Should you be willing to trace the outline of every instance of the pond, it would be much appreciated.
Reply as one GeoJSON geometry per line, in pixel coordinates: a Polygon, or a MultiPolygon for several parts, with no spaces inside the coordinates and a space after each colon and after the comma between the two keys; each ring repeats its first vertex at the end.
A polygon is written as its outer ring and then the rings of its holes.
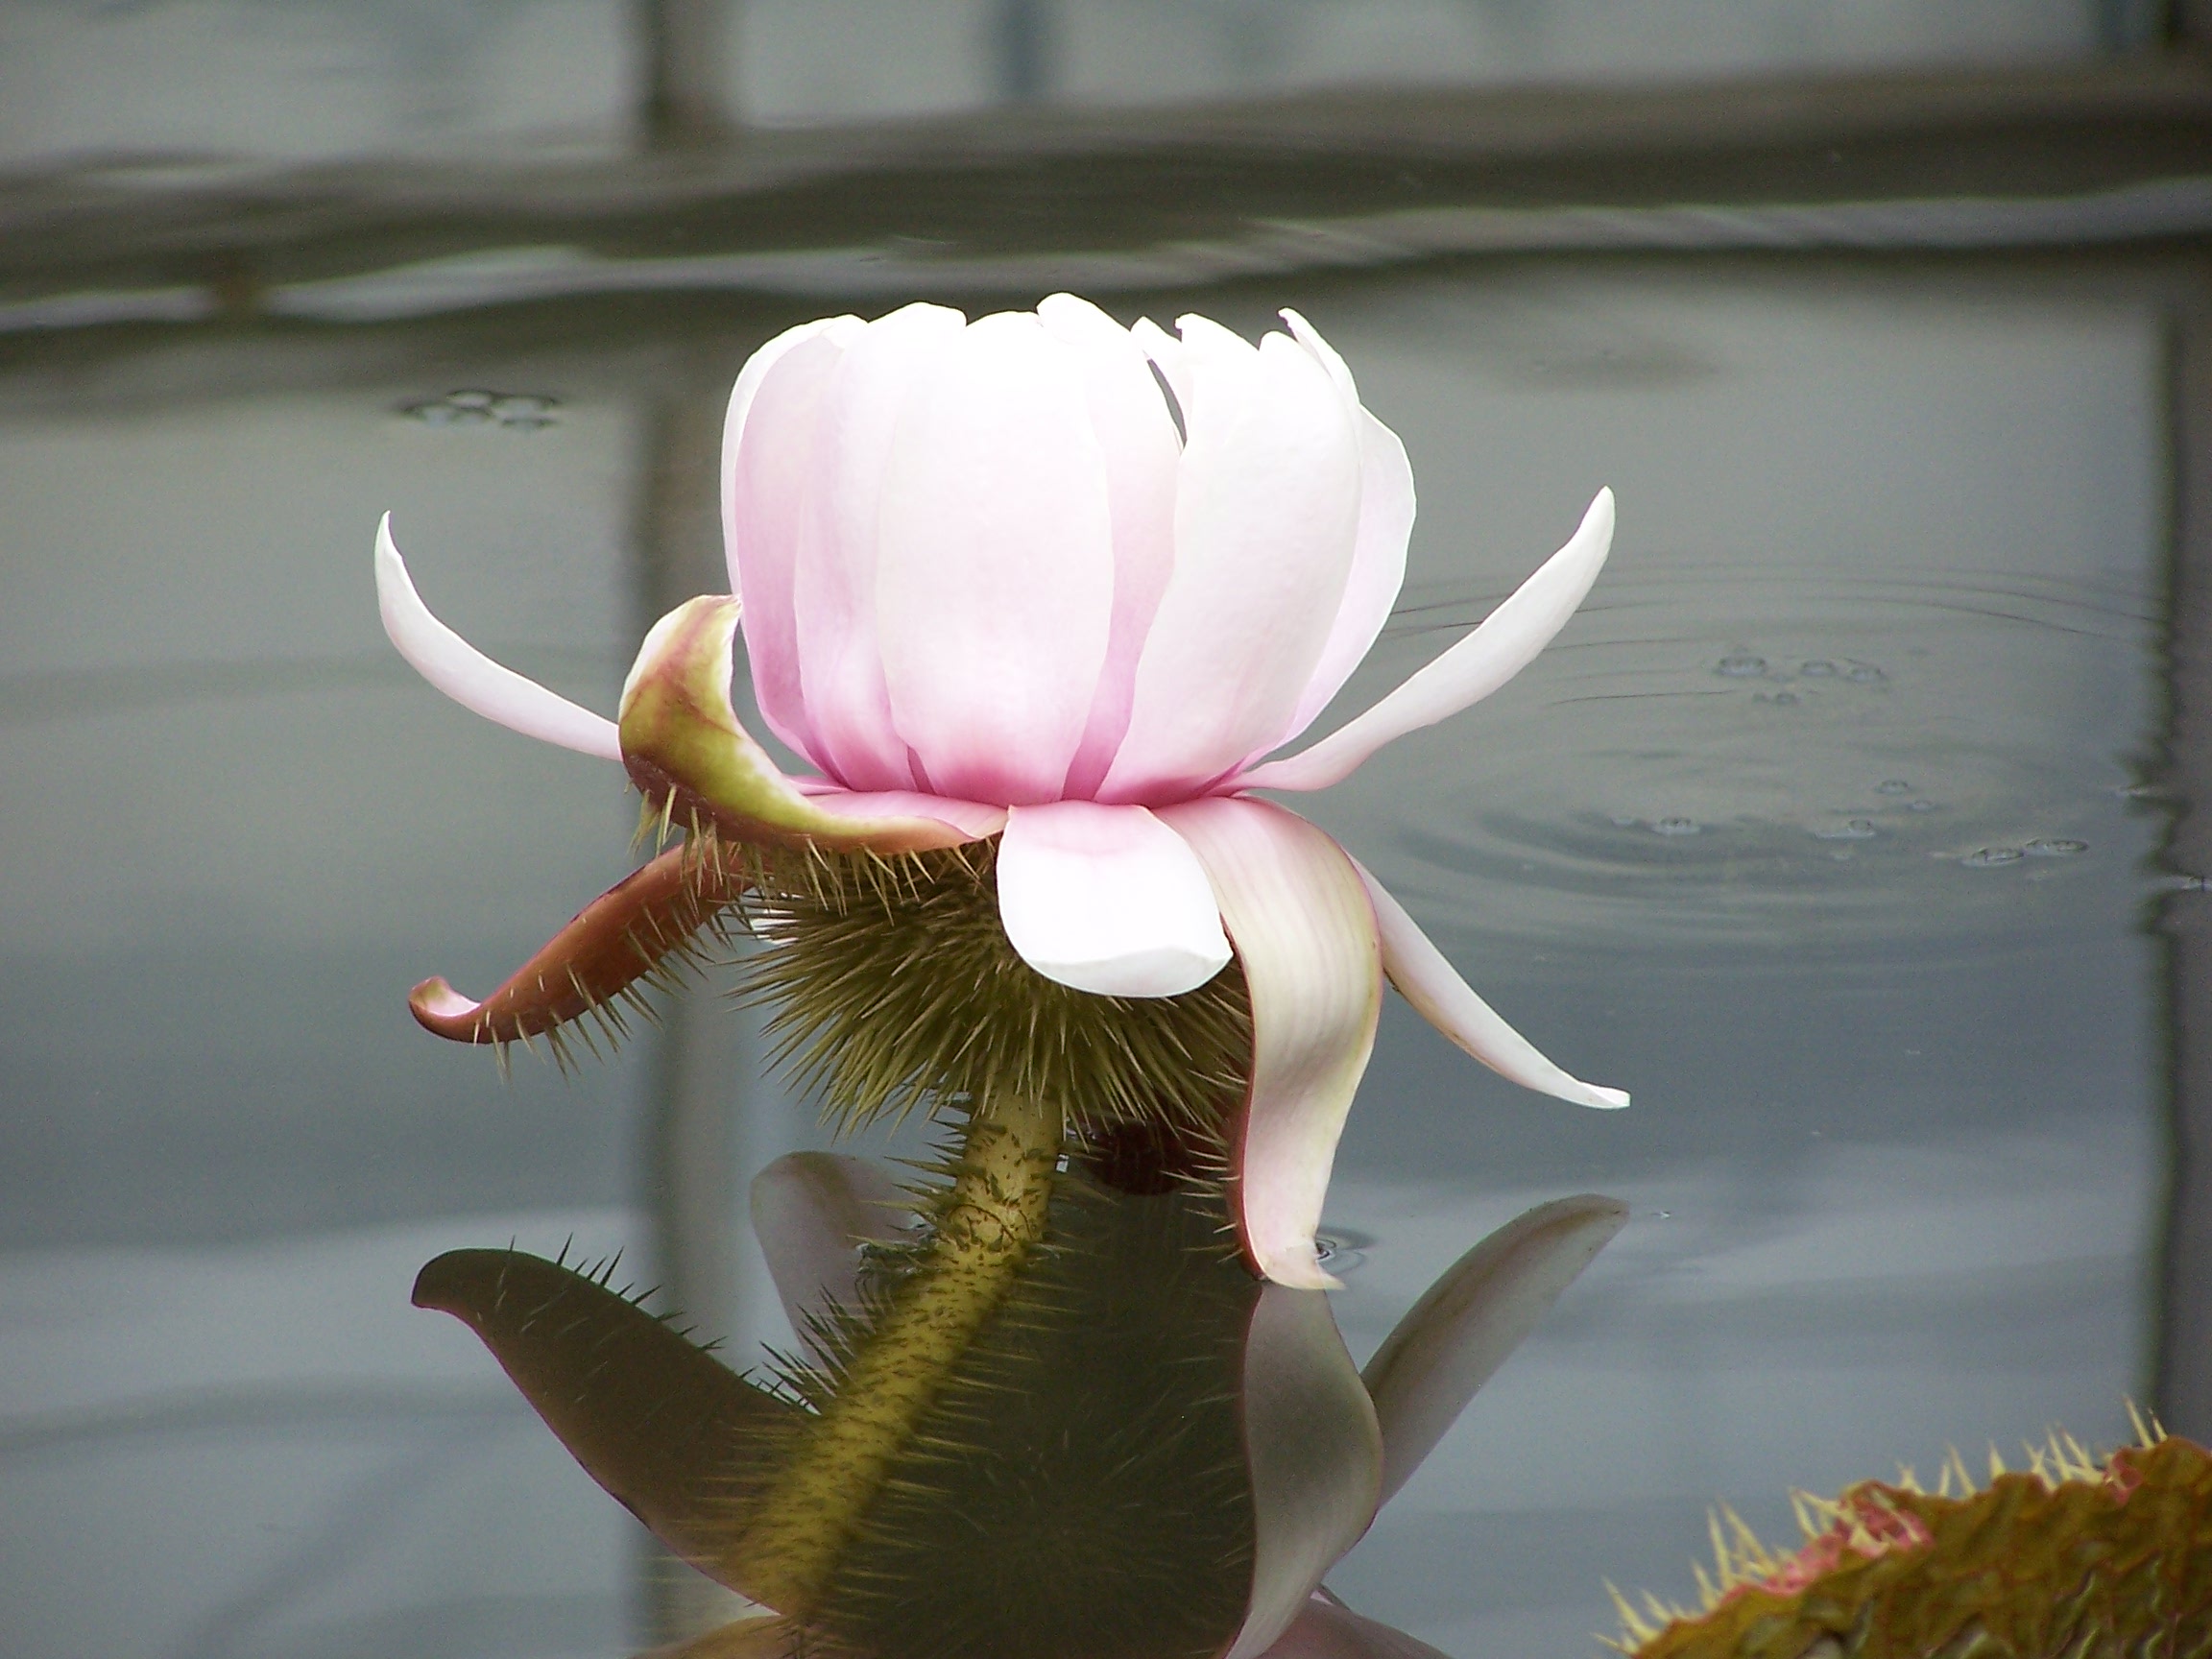
{"type": "MultiPolygon", "coordinates": [[[[2155,262],[2121,255],[2024,260],[1454,260],[1101,298],[1122,321],[1198,308],[1250,336],[1291,304],[1324,329],[1410,453],[1422,502],[1398,611],[1323,726],[1361,709],[1480,617],[1565,538],[1599,485],[1621,502],[1612,563],[1558,641],[1504,690],[1299,805],[1390,886],[1486,999],[1572,1071],[1634,1093],[1627,1113],[1590,1114],[1492,1078],[1393,1000],[1341,1146],[1325,1219],[1338,1325],[1362,1360],[1431,1281],[1488,1230],[1547,1198],[1611,1193],[1632,1216],[1328,1581],[1349,1604],[1456,1655],[1585,1654],[1616,1627],[1605,1582],[1686,1599],[1716,1501],[1771,1538],[1792,1536],[1787,1496],[2069,1431],[2110,1445],[2153,1377],[2168,1182],[2168,953],[2150,918],[2189,896],[2158,858],[2175,803],[2159,790],[2174,468],[2171,305],[2155,262]]],[[[0,365],[0,1597],[14,1654],[589,1656],[628,1653],[706,1592],[573,1464],[465,1328],[408,1305],[415,1270],[443,1250],[480,1246],[625,1260],[624,1277],[670,1286],[736,1362],[794,1339],[735,1196],[780,1153],[830,1143],[811,1105],[768,1068],[757,1017],[701,988],[616,1057],[559,1070],[433,1042],[406,1017],[407,988],[433,973],[480,994],[624,869],[636,805],[612,768],[512,735],[446,703],[397,660],[378,630],[369,547],[389,508],[425,597],[466,637],[589,707],[609,710],[644,626],[680,598],[722,586],[712,469],[727,384],[755,344],[842,299],[584,298],[359,325],[273,322],[17,338],[0,365]]],[[[865,1149],[916,1156],[913,1130],[865,1149]]]]}

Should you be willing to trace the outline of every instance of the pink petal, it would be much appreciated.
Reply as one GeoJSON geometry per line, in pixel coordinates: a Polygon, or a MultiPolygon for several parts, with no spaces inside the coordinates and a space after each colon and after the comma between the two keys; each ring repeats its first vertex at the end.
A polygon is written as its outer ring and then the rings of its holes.
{"type": "Polygon", "coordinates": [[[1423,1017],[1463,1050],[1510,1081],[1570,1102],[1601,1109],[1623,1109],[1630,1103],[1627,1093],[1581,1082],[1549,1060],[1477,996],[1398,902],[1361,866],[1358,871],[1371,902],[1381,943],[1382,966],[1391,982],[1423,1017]]]}
{"type": "Polygon", "coordinates": [[[1131,335],[1093,303],[1063,293],[1042,301],[1037,312],[1046,331],[1073,350],[1082,375],[1091,421],[1105,459],[1115,573],[1113,610],[1106,655],[1082,741],[1061,793],[1083,799],[1094,794],[1126,731],[1138,660],[1173,565],[1173,521],[1180,443],[1168,407],[1144,354],[1131,335]]]}
{"type": "Polygon", "coordinates": [[[1019,805],[1056,800],[1085,731],[1105,656],[1114,605],[1115,563],[1105,459],[1094,430],[1077,356],[1028,314],[1005,313],[975,322],[910,391],[886,468],[879,515],[880,561],[876,579],[882,664],[898,732],[913,747],[934,791],[1019,805]]]}
{"type": "Polygon", "coordinates": [[[999,910],[1006,936],[1022,959],[1047,978],[1094,994],[1126,997],[1172,997],[1206,983],[1229,962],[1231,953],[1205,869],[1181,836],[1144,808],[1066,801],[1009,809],[996,865],[999,910]]]}
{"type": "Polygon", "coordinates": [[[1341,1605],[1316,1596],[1301,1610],[1293,1623],[1266,1652],[1265,1659],[1447,1659],[1441,1652],[1407,1633],[1356,1613],[1341,1605]]]}
{"type": "Polygon", "coordinates": [[[934,305],[910,304],[872,324],[854,340],[837,373],[810,489],[817,519],[806,556],[795,575],[795,607],[806,706],[831,773],[855,789],[881,790],[931,786],[915,775],[893,716],[881,649],[878,579],[884,519],[886,474],[902,414],[915,395],[931,382],[941,359],[961,338],[966,323],[960,312],[934,305]]]}
{"type": "Polygon", "coordinates": [[[1286,335],[1270,334],[1256,350],[1218,326],[1193,317],[1182,323],[1192,388],[1175,515],[1175,565],[1141,655],[1128,731],[1099,798],[1153,804],[1186,797],[1209,785],[1286,729],[1323,650],[1345,591],[1358,522],[1360,440],[1326,370],[1286,335]]]}
{"type": "Polygon", "coordinates": [[[1357,388],[1344,362],[1297,312],[1282,313],[1298,342],[1326,368],[1347,402],[1358,429],[1360,445],[1360,497],[1357,539],[1344,595],[1319,659],[1286,729],[1265,746],[1271,749],[1295,737],[1318,716],[1362,660],[1384,625],[1403,583],[1407,543],[1415,514],[1415,493],[1410,465],[1399,438],[1359,404],[1357,388]]]}
{"type": "Polygon", "coordinates": [[[1373,911],[1355,864],[1326,833],[1272,804],[1241,797],[1214,797],[1156,811],[1196,853],[1209,877],[1249,989],[1256,1038],[1249,1096],[1230,1149],[1241,1242],[1248,1261],[1278,1285],[1328,1288],[1336,1283],[1319,1267],[1314,1239],[1338,1138],[1373,1045],[1383,983],[1373,911]]]}
{"type": "Polygon", "coordinates": [[[913,1201],[889,1172],[872,1160],[815,1151],[800,1151],[779,1158],[754,1178],[749,1195],[753,1226],[793,1331],[819,1361],[826,1358],[815,1336],[837,1310],[857,1310],[863,1244],[896,1242],[913,1222],[913,1201]]]}
{"type": "Polygon", "coordinates": [[[1574,537],[1470,634],[1369,709],[1301,754],[1255,767],[1238,777],[1234,786],[1302,790],[1321,788],[1341,781],[1380,748],[1406,733],[1436,723],[1494,692],[1534,659],[1578,607],[1605,563],[1614,526],[1614,500],[1609,488],[1599,492],[1574,537]]]}
{"type": "Polygon", "coordinates": [[[401,656],[434,686],[468,709],[523,734],[602,758],[620,759],[620,747],[614,724],[485,657],[439,620],[426,608],[417,592],[390,532],[390,513],[381,517],[374,544],[374,566],[380,612],[386,632],[401,656]]]}
{"type": "Polygon", "coordinates": [[[1540,1205],[1498,1230],[1469,1251],[1427,1290],[1375,1353],[1362,1375],[1375,1406],[1384,1446],[1382,1501],[1396,1493],[1451,1428],[1472,1398],[1627,1219],[1627,1205],[1609,1197],[1583,1194],[1540,1205]]]}
{"type": "Polygon", "coordinates": [[[745,595],[743,624],[751,674],[762,717],[779,736],[826,771],[835,771],[809,716],[803,681],[794,593],[798,569],[817,557],[820,452],[829,386],[845,352],[848,331],[831,328],[793,343],[761,373],[724,460],[726,544],[734,590],[745,595]]]}
{"type": "Polygon", "coordinates": [[[1372,1405],[1342,1343],[1324,1294],[1277,1285],[1263,1288],[1247,1331],[1241,1392],[1256,1528],[1252,1589],[1245,1622],[1224,1659],[1252,1659],[1270,1648],[1304,1611],[1322,1578],[1364,1533],[1380,1502],[1382,1443],[1372,1405]]]}
{"type": "Polygon", "coordinates": [[[863,325],[857,318],[849,315],[813,321],[791,326],[757,349],[740,369],[728,405],[723,434],[721,472],[721,506],[726,556],[733,593],[743,596],[736,552],[738,530],[736,518],[735,468],[742,436],[754,401],[766,375],[792,349],[826,331],[840,343],[846,343],[863,325]]]}

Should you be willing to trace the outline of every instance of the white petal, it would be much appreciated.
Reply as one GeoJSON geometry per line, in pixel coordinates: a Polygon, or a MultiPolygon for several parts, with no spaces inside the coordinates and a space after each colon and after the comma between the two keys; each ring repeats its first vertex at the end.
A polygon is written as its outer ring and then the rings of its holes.
{"type": "Polygon", "coordinates": [[[1623,1109],[1630,1103],[1627,1093],[1582,1082],[1557,1067],[1512,1028],[1471,989],[1398,902],[1363,867],[1358,867],[1377,920],[1383,968],[1391,982],[1423,1017],[1463,1050],[1509,1081],[1564,1100],[1599,1109],[1623,1109]]]}
{"type": "Polygon", "coordinates": [[[1270,750],[1298,736],[1320,714],[1366,655],[1384,625],[1402,586],[1416,503],[1411,468],[1399,437],[1363,408],[1354,410],[1360,440],[1361,465],[1358,522],[1353,563],[1333,627],[1298,704],[1282,733],[1267,746],[1270,750]]]}
{"type": "Polygon", "coordinates": [[[1190,844],[1207,871],[1246,981],[1255,1030],[1247,1106],[1232,1136],[1231,1158],[1239,1241],[1250,1262],[1276,1284],[1319,1289],[1337,1285],[1319,1265],[1314,1240],[1337,1142],[1373,1045],[1383,984],[1371,905],[1351,858],[1324,832],[1270,802],[1215,796],[1158,811],[1190,844]]]}
{"type": "Polygon", "coordinates": [[[1133,335],[1092,303],[1063,293],[1041,301],[1037,315],[1047,332],[1074,351],[1085,389],[1089,413],[1105,462],[1114,560],[1113,613],[1106,654],[1081,745],[1060,794],[1090,799],[1102,781],[1127,729],[1139,659],[1174,563],[1173,518],[1181,449],[1176,428],[1152,369],[1133,335]]]}
{"type": "Polygon", "coordinates": [[[1319,659],[1341,603],[1357,542],[1360,459],[1358,430],[1334,383],[1311,356],[1284,334],[1269,334],[1257,349],[1202,318],[1184,318],[1184,353],[1193,379],[1174,515],[1175,563],[1137,664],[1129,728],[1099,793],[1102,799],[1154,804],[1191,796],[1233,769],[1286,729],[1319,659]]]}
{"type": "Polygon", "coordinates": [[[1078,355],[1028,314],[1002,313],[978,320],[945,349],[906,400],[883,472],[877,517],[876,624],[891,715],[936,792],[1012,805],[1056,801],[1089,723],[1115,611],[1115,556],[1107,462],[1094,425],[1078,355]]]}
{"type": "Polygon", "coordinates": [[[1277,1641],[1304,1610],[1320,1580],[1365,1532],[1379,1503],[1383,1447],[1372,1404],[1347,1355],[1323,1293],[1275,1284],[1263,1288],[1246,1333],[1241,1396],[1256,1528],[1252,1585],[1246,1620],[1225,1659],[1255,1659],[1277,1641]]]}
{"type": "Polygon", "coordinates": [[[1372,708],[1301,754],[1252,768],[1237,779],[1237,786],[1300,790],[1323,788],[1342,780],[1383,745],[1409,732],[1436,723],[1495,691],[1536,657],[1578,607],[1606,561],[1614,526],[1614,500],[1609,489],[1599,492],[1573,538],[1474,631],[1372,708]]]}
{"type": "Polygon", "coordinates": [[[804,1150],[777,1159],[753,1179],[750,1197],[753,1226],[793,1330],[820,1361],[817,1328],[835,1309],[856,1309],[862,1245],[899,1240],[912,1220],[913,1202],[891,1174],[872,1160],[804,1150]]]}
{"type": "Polygon", "coordinates": [[[375,543],[374,564],[380,612],[387,634],[399,652],[430,684],[466,708],[526,735],[599,757],[621,760],[621,750],[614,723],[494,662],[468,643],[429,613],[417,592],[390,532],[390,513],[379,521],[375,543]]]}
{"type": "Polygon", "coordinates": [[[1483,1239],[1442,1275],[1399,1323],[1366,1365],[1362,1378],[1375,1405],[1384,1446],[1382,1502],[1398,1491],[1456,1420],[1465,1407],[1571,1283],[1625,1223],[1629,1208],[1617,1199],[1592,1194],[1556,1200],[1534,1208],[1483,1239]]]}
{"type": "Polygon", "coordinates": [[[999,908],[1007,938],[1023,960],[1048,979],[1094,994],[1129,997],[1170,997],[1205,984],[1229,962],[1231,953],[1207,875],[1189,846],[1170,828],[1142,808],[1070,801],[1010,809],[996,863],[999,908]]]}

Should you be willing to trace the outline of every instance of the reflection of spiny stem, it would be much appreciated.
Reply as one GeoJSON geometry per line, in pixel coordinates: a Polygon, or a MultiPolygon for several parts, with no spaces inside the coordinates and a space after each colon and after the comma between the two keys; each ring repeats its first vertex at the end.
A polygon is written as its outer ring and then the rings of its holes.
{"type": "Polygon", "coordinates": [[[875,1501],[888,1465],[901,1452],[948,1374],[1002,1300],[1030,1247],[1042,1238],[1065,1125],[1059,1104],[1021,1099],[979,1103],[967,1127],[962,1157],[926,1254],[848,1367],[833,1399],[805,1433],[731,1553],[744,1562],[754,1594],[786,1616],[805,1616],[831,1575],[858,1519],[875,1501]]]}

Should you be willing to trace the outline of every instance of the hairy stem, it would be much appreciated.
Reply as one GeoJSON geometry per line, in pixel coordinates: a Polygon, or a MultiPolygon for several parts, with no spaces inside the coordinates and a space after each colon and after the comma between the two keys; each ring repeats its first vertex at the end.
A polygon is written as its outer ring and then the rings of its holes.
{"type": "Polygon", "coordinates": [[[1042,1238],[1065,1127],[1060,1104],[1016,1097],[979,1104],[968,1123],[958,1172],[941,1209],[928,1253],[855,1356],[834,1398],[806,1431],[733,1549],[765,1603],[789,1617],[805,1617],[830,1579],[857,1523],[875,1501],[889,1464],[902,1449],[948,1375],[1007,1293],[1029,1249],[1042,1238]]]}

